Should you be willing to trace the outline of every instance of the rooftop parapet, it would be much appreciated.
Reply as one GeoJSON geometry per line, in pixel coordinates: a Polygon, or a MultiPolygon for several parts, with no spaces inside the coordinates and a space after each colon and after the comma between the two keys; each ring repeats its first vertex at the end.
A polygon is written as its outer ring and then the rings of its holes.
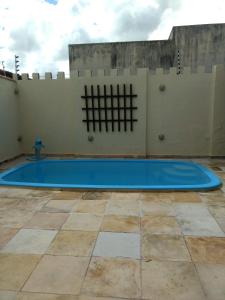
{"type": "MultiPolygon", "coordinates": [[[[58,72],[55,79],[51,72],[46,72],[44,76],[42,76],[38,73],[32,73],[32,75],[30,78],[28,73],[23,73],[21,79],[24,80],[64,80],[80,78],[103,77],[115,77],[126,76],[124,77],[131,76],[137,76],[144,73],[148,74],[151,76],[171,76],[169,75],[176,76],[183,76],[191,74],[196,74],[211,73],[214,68],[221,65],[215,65],[209,70],[204,66],[199,66],[193,70],[191,67],[184,67],[179,70],[175,66],[169,69],[157,68],[155,70],[151,70],[146,68],[139,68],[133,69],[135,68],[117,69],[109,69],[87,70],[74,70],[71,74],[70,78],[66,78],[65,73],[63,72],[58,72]]],[[[15,74],[14,75],[13,79],[16,79],[15,74]]],[[[223,69],[225,67],[222,65],[223,69]]]]}

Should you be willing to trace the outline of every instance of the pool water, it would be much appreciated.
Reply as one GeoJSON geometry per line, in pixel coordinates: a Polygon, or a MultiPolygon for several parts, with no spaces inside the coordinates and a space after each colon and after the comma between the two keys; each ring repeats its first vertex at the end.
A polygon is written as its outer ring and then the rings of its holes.
{"type": "Polygon", "coordinates": [[[220,179],[210,170],[198,164],[191,162],[171,160],[124,159],[85,159],[63,160],[45,160],[25,163],[5,172],[0,174],[0,185],[58,188],[121,189],[161,190],[205,190],[218,188],[221,184],[220,179]]]}

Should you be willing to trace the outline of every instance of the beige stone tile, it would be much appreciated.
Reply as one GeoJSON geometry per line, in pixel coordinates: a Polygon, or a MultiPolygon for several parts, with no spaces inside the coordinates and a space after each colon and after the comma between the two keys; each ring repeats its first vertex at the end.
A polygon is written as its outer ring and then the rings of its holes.
{"type": "Polygon", "coordinates": [[[65,294],[78,295],[80,292],[81,286],[88,266],[89,258],[80,257],[64,256],[53,256],[45,255],[41,260],[37,267],[32,274],[24,286],[22,291],[33,292],[50,293],[61,294],[65,294]]]}
{"type": "Polygon", "coordinates": [[[51,199],[52,195],[54,192],[54,191],[49,189],[33,188],[35,189],[30,189],[30,190],[27,196],[33,198],[44,198],[51,199]]]}
{"type": "Polygon", "coordinates": [[[37,212],[24,227],[26,228],[39,229],[60,229],[67,219],[69,215],[70,214],[64,213],[53,213],[37,212]]]}
{"type": "Polygon", "coordinates": [[[203,203],[175,203],[174,206],[176,212],[176,216],[181,217],[185,217],[206,218],[210,218],[211,216],[208,210],[206,205],[203,203]]]}
{"type": "Polygon", "coordinates": [[[218,300],[224,300],[225,298],[225,265],[215,264],[196,264],[197,270],[199,274],[202,285],[207,297],[207,299],[218,300]]]}
{"type": "Polygon", "coordinates": [[[28,197],[29,198],[43,198],[50,199],[53,193],[53,191],[46,189],[40,189],[36,188],[34,189],[29,189],[26,198],[28,197]]]}
{"type": "Polygon", "coordinates": [[[171,202],[174,198],[174,193],[172,192],[142,192],[141,195],[140,199],[142,200],[151,201],[163,202],[167,203],[171,203],[171,202]]]}
{"type": "Polygon", "coordinates": [[[130,216],[110,215],[105,215],[103,219],[101,227],[101,231],[120,232],[140,232],[139,217],[134,216],[130,216]]]}
{"type": "Polygon", "coordinates": [[[181,234],[181,230],[179,226],[179,225],[174,217],[148,216],[144,216],[141,220],[142,231],[145,233],[158,234],[166,234],[179,235],[181,234]]]}
{"type": "Polygon", "coordinates": [[[62,201],[54,200],[50,200],[46,205],[42,207],[41,211],[44,212],[54,212],[56,213],[71,212],[76,205],[77,205],[79,200],[60,200],[62,201]]]}
{"type": "Polygon", "coordinates": [[[223,207],[214,205],[212,206],[208,206],[208,208],[212,215],[216,218],[225,218],[225,207],[223,207]]]}
{"type": "Polygon", "coordinates": [[[195,268],[193,264],[189,262],[179,262],[157,261],[151,261],[149,262],[142,262],[142,299],[161,300],[201,300],[205,299],[205,297],[197,274],[195,268]]]}
{"type": "Polygon", "coordinates": [[[122,200],[109,200],[107,205],[105,214],[110,215],[116,215],[139,216],[140,214],[139,200],[131,200],[126,199],[122,200]]]}
{"type": "Polygon", "coordinates": [[[48,190],[36,189],[38,188],[33,189],[17,188],[12,187],[8,187],[6,188],[0,188],[0,198],[15,198],[19,199],[38,198],[49,198],[51,195],[52,191],[48,190]]]}
{"type": "Polygon", "coordinates": [[[15,300],[19,299],[17,297],[17,292],[7,291],[0,291],[0,299],[3,300],[15,300]]]}
{"type": "Polygon", "coordinates": [[[96,258],[92,258],[91,262],[88,269],[87,275],[83,284],[82,293],[90,295],[104,297],[118,297],[132,299],[140,298],[140,266],[139,261],[135,260],[128,259],[96,258]]]}
{"type": "Polygon", "coordinates": [[[20,289],[29,276],[36,266],[40,259],[40,255],[24,255],[4,254],[0,254],[0,289],[7,290],[16,291],[20,289]]]}
{"type": "Polygon", "coordinates": [[[18,233],[2,248],[1,252],[4,253],[28,254],[41,254],[45,253],[55,236],[56,236],[57,232],[56,230],[50,230],[28,229],[22,229],[18,231],[18,233]]]}
{"type": "Polygon", "coordinates": [[[22,210],[20,209],[7,209],[9,210],[0,211],[0,227],[1,225],[3,226],[15,228],[20,228],[26,224],[32,217],[34,214],[34,212],[22,210]]]}
{"type": "Polygon", "coordinates": [[[225,238],[205,237],[185,237],[192,259],[194,262],[211,263],[225,264],[225,238]]]}
{"type": "Polygon", "coordinates": [[[90,200],[88,201],[80,200],[78,204],[75,206],[74,211],[78,213],[87,213],[100,214],[104,214],[107,202],[107,200],[90,200]]]}
{"type": "MultiPolygon", "coordinates": [[[[225,179],[225,172],[224,171],[220,172],[217,171],[217,175],[223,180],[225,179]]],[[[221,167],[224,169],[224,166],[221,167]]]]}
{"type": "Polygon", "coordinates": [[[107,200],[111,198],[111,194],[113,193],[109,192],[101,192],[89,191],[91,192],[86,192],[82,195],[82,199],[85,200],[107,200]]]}
{"type": "Polygon", "coordinates": [[[0,248],[2,248],[13,236],[17,233],[18,229],[14,228],[12,228],[0,227],[0,248]]]}
{"type": "Polygon", "coordinates": [[[122,298],[118,298],[106,297],[97,297],[84,295],[80,295],[79,298],[79,300],[114,300],[112,299],[119,300],[123,300],[122,298]]]}
{"type": "Polygon", "coordinates": [[[98,215],[91,214],[85,213],[75,213],[71,214],[63,226],[63,230],[71,230],[98,231],[100,227],[102,219],[102,216],[98,215]]]}
{"type": "Polygon", "coordinates": [[[169,203],[152,201],[142,200],[141,203],[141,212],[144,217],[144,215],[157,216],[175,216],[175,212],[172,205],[169,203]]]}
{"type": "Polygon", "coordinates": [[[221,230],[219,226],[215,220],[211,215],[203,217],[195,215],[193,216],[189,215],[191,216],[177,216],[177,220],[179,223],[181,227],[182,233],[186,236],[198,236],[221,237],[225,237],[225,233],[221,230]]]}
{"type": "Polygon", "coordinates": [[[97,236],[97,232],[79,231],[61,231],[57,236],[51,245],[50,249],[48,251],[49,254],[58,255],[63,255],[84,256],[90,256],[92,252],[97,236]]]}
{"type": "Polygon", "coordinates": [[[11,188],[6,187],[8,188],[1,188],[0,191],[0,198],[24,198],[28,196],[26,195],[28,195],[30,191],[29,189],[19,188],[9,187],[11,188]]]}
{"type": "Polygon", "coordinates": [[[38,293],[23,292],[19,293],[16,299],[17,300],[79,300],[79,298],[78,296],[70,295],[48,294],[38,293]]]}
{"type": "Polygon", "coordinates": [[[199,194],[195,192],[176,192],[175,194],[174,192],[174,197],[173,201],[176,202],[201,202],[201,199],[199,194]]]}
{"type": "Polygon", "coordinates": [[[200,196],[211,196],[209,197],[214,196],[220,196],[224,194],[222,190],[220,189],[216,189],[218,190],[207,191],[199,192],[200,196]]]}
{"type": "Polygon", "coordinates": [[[143,234],[142,243],[142,257],[147,260],[152,259],[166,260],[185,261],[190,261],[191,259],[186,246],[184,240],[182,236],[162,235],[143,234]]]}
{"type": "Polygon", "coordinates": [[[111,199],[114,200],[137,200],[141,197],[141,193],[131,192],[112,192],[111,199]]]}
{"type": "Polygon", "coordinates": [[[219,172],[223,170],[218,166],[209,164],[208,166],[211,170],[219,172]]]}
{"type": "Polygon", "coordinates": [[[100,257],[120,257],[125,258],[140,259],[140,234],[136,233],[128,233],[108,232],[100,232],[98,235],[97,241],[93,252],[93,256],[100,257]]]}
{"type": "Polygon", "coordinates": [[[209,195],[207,194],[201,195],[201,198],[204,203],[208,205],[212,205],[221,206],[225,207],[225,194],[223,193],[219,194],[209,194],[209,195]]]}
{"type": "Polygon", "coordinates": [[[81,198],[83,194],[83,192],[73,191],[55,191],[51,196],[52,200],[74,200],[81,199],[81,198]]]}
{"type": "Polygon", "coordinates": [[[224,232],[225,234],[225,218],[216,218],[216,220],[220,227],[224,232]]]}
{"type": "Polygon", "coordinates": [[[27,211],[35,211],[40,209],[46,204],[48,200],[44,198],[42,199],[37,199],[27,198],[23,199],[19,198],[0,198],[0,211],[8,210],[11,209],[15,209],[27,211]]]}

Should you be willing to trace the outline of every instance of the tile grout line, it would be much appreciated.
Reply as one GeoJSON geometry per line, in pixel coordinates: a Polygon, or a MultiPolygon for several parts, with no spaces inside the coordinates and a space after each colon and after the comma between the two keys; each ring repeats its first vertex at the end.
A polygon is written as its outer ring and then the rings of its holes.
{"type": "MultiPolygon", "coordinates": [[[[29,275],[22,286],[21,287],[18,292],[22,292],[22,290],[32,275],[33,273],[37,268],[43,258],[45,254],[41,254],[43,255],[37,255],[40,256],[40,259],[37,263],[34,268],[29,275]]],[[[33,255],[35,254],[30,254],[33,255]]]]}
{"type": "MultiPolygon", "coordinates": [[[[19,290],[20,291],[16,291],[19,292],[17,293],[22,292],[23,289],[26,284],[31,277],[33,273],[37,268],[40,263],[45,255],[49,255],[48,254],[47,252],[50,246],[55,239],[58,234],[60,230],[56,230],[57,232],[54,238],[51,242],[49,246],[46,251],[42,254],[41,255],[39,254],[40,255],[34,254],[27,254],[30,255],[35,255],[40,256],[40,258],[36,264],[34,268],[29,275],[19,290]]],[[[63,224],[65,223],[68,218],[63,223],[60,228],[62,228],[63,224]]],[[[22,227],[22,228],[19,229],[26,229],[22,227]]],[[[41,229],[39,230],[43,230],[45,229],[41,229]]],[[[34,212],[34,214],[33,217],[35,214],[34,212]]],[[[47,230],[46,228],[45,230],[47,230]]],[[[23,253],[22,255],[24,255],[23,253]]]]}
{"type": "Polygon", "coordinates": [[[213,215],[209,209],[208,210],[208,206],[207,204],[207,209],[209,212],[209,213],[216,223],[222,232],[223,234],[224,232],[224,237],[216,237],[219,238],[225,238],[225,232],[222,228],[218,221],[217,220],[213,215]]]}
{"type": "Polygon", "coordinates": [[[92,258],[93,258],[93,254],[97,241],[101,228],[102,222],[104,218],[106,209],[107,204],[108,205],[108,201],[107,199],[107,203],[105,206],[104,214],[102,218],[101,223],[99,227],[99,231],[98,229],[97,234],[91,253],[90,254],[89,264],[88,262],[87,268],[84,275],[80,289],[80,293],[82,293],[82,292],[84,285],[85,280],[90,266],[92,258]]]}
{"type": "MultiPolygon", "coordinates": [[[[142,245],[142,233],[141,214],[140,205],[141,201],[139,200],[138,199],[139,207],[139,220],[140,240],[140,274],[141,294],[141,298],[142,296],[142,276],[141,267],[142,259],[141,255],[142,245]]],[[[91,261],[91,260],[94,256],[93,255],[94,249],[97,242],[98,236],[101,230],[101,225],[100,225],[99,229],[97,232],[97,236],[93,247],[89,258],[89,263],[87,264],[87,268],[85,273],[83,279],[81,286],[80,291],[81,292],[91,261]]],[[[191,259],[191,263],[193,263],[195,269],[199,279],[203,292],[205,295],[204,289],[202,286],[201,280],[199,274],[197,270],[196,264],[193,260],[184,234],[182,231],[182,235],[185,242],[186,247],[189,253],[191,259]]],[[[40,258],[31,272],[31,273],[25,281],[19,292],[23,289],[26,283],[30,278],[33,273],[36,269],[41,261],[45,255],[52,255],[50,254],[45,253],[42,255],[37,255],[41,257],[40,258]]],[[[55,236],[54,241],[58,233],[62,231],[62,228],[66,221],[72,213],[68,213],[68,217],[67,218],[63,223],[55,236]]],[[[101,221],[101,224],[105,215],[106,214],[104,214],[101,221]]],[[[49,246],[53,243],[53,239],[52,241],[49,246]]],[[[212,218],[216,221],[215,217],[212,218]]],[[[112,297],[112,299],[114,298],[118,298],[116,297],[112,297]]],[[[21,227],[18,231],[22,229],[21,227]]],[[[209,210],[210,214],[212,213],[209,210]]],[[[54,255],[52,256],[56,256],[58,255],[54,255]]],[[[73,255],[70,256],[74,257],[73,255]]],[[[108,204],[108,199],[107,202],[108,204]]],[[[50,229],[45,229],[48,230],[50,229]]],[[[128,298],[123,298],[126,299],[128,298]]]]}
{"type": "Polygon", "coordinates": [[[139,225],[140,229],[139,227],[140,233],[139,232],[140,236],[140,260],[139,264],[140,270],[140,299],[142,299],[142,288],[143,284],[142,279],[142,203],[140,198],[139,203],[139,225]]]}
{"type": "Polygon", "coordinates": [[[207,295],[206,293],[200,277],[199,273],[197,269],[196,264],[192,257],[191,252],[188,246],[187,240],[186,239],[184,234],[184,238],[183,236],[185,244],[190,256],[191,260],[191,262],[193,265],[198,279],[202,290],[205,297],[207,300],[207,295]]]}

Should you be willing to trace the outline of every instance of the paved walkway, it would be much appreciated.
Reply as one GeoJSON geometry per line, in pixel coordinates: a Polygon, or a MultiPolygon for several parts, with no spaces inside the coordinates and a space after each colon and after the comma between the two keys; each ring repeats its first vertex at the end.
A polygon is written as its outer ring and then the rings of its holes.
{"type": "MultiPolygon", "coordinates": [[[[0,300],[92,300],[123,299],[179,300],[200,300],[204,299],[225,300],[225,194],[223,190],[204,193],[187,192],[163,193],[79,192],[23,189],[0,187],[0,300]]],[[[212,168],[225,181],[225,160],[201,160],[201,162],[212,168]]],[[[2,170],[12,164],[0,166],[2,170]]]]}

